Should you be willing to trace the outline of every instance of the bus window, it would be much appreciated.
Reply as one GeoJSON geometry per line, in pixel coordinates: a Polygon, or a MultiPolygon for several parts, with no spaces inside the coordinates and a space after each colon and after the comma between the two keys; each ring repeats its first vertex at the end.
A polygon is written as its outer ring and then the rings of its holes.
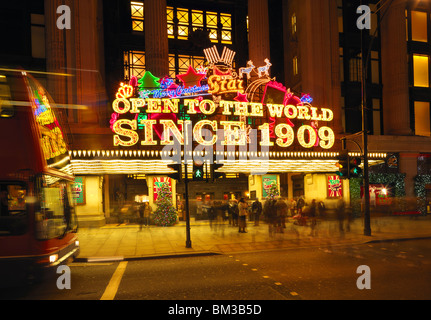
{"type": "Polygon", "coordinates": [[[76,215],[75,215],[73,203],[71,202],[72,196],[70,187],[71,183],[48,175],[44,175],[39,178],[39,191],[40,211],[36,213],[35,221],[36,221],[37,238],[41,240],[51,239],[61,237],[69,230],[73,230],[77,228],[76,215]]]}
{"type": "Polygon", "coordinates": [[[0,184],[0,235],[21,235],[27,232],[27,226],[26,195],[26,189],[22,185],[14,184],[0,184]]]}
{"type": "Polygon", "coordinates": [[[5,75],[0,74],[0,118],[6,118],[13,117],[14,115],[14,107],[10,104],[11,98],[11,94],[9,84],[7,83],[7,79],[5,75]]]}

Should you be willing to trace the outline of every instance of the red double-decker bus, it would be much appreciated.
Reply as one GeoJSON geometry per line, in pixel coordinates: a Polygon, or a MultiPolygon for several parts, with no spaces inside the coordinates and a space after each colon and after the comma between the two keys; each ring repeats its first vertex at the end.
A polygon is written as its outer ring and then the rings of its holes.
{"type": "Polygon", "coordinates": [[[0,69],[0,287],[34,279],[42,279],[59,265],[66,263],[79,254],[79,245],[77,233],[77,220],[74,208],[72,189],[74,178],[71,168],[69,153],[55,110],[55,105],[47,92],[39,82],[25,72],[5,72],[0,69]]]}

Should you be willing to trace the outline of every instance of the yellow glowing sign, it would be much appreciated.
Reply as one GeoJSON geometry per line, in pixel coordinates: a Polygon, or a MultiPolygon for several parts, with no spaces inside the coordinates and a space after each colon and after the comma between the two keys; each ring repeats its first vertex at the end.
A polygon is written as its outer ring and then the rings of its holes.
{"type": "MultiPolygon", "coordinates": [[[[183,103],[187,114],[196,114],[198,109],[202,114],[209,116],[216,114],[219,109],[223,115],[262,117],[267,113],[274,118],[282,118],[326,122],[332,121],[334,117],[332,110],[325,108],[320,109],[307,105],[296,106],[292,105],[265,104],[222,100],[218,102],[211,100],[185,99],[183,103]]],[[[318,146],[324,149],[331,149],[335,141],[335,135],[331,128],[324,126],[317,129],[311,125],[305,124],[301,126],[295,131],[293,127],[285,123],[278,124],[275,128],[275,142],[271,141],[270,126],[268,122],[258,127],[261,132],[260,146],[277,146],[287,148],[293,144],[296,136],[297,140],[302,147],[307,148],[318,146]]],[[[228,121],[202,120],[194,124],[192,132],[195,141],[203,145],[213,145],[218,141],[217,130],[222,129],[224,133],[222,145],[235,146],[247,144],[247,135],[246,124],[242,121],[228,121]],[[213,137],[205,137],[202,132],[203,129],[209,130],[213,133],[213,137]]],[[[178,114],[179,99],[134,98],[130,99],[121,97],[114,100],[112,106],[114,111],[121,115],[128,114],[136,114],[144,111],[148,114],[178,114]]],[[[154,126],[160,124],[163,128],[163,136],[160,140],[160,145],[166,145],[173,144],[172,135],[182,146],[184,142],[184,126],[192,121],[159,119],[161,120],[149,119],[151,120],[140,120],[139,124],[144,126],[144,138],[140,141],[140,145],[158,145],[154,138],[154,126]]],[[[129,147],[138,144],[140,137],[138,133],[138,120],[119,119],[113,124],[114,140],[114,145],[129,147]]]]}

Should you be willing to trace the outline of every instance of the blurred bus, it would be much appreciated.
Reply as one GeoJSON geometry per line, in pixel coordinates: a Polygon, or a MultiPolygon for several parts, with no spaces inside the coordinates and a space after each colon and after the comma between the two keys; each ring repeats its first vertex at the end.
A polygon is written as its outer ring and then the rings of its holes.
{"type": "Polygon", "coordinates": [[[0,70],[0,287],[36,279],[43,279],[49,274],[54,274],[58,265],[67,263],[79,254],[79,243],[77,233],[77,222],[72,191],[74,177],[72,173],[68,148],[56,114],[53,101],[39,82],[25,72],[6,72],[0,70]]]}

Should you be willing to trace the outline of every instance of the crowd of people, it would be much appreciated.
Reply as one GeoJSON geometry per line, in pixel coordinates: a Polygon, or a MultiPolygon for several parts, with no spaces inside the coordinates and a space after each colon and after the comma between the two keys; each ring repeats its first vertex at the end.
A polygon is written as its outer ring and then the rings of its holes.
{"type": "MultiPolygon", "coordinates": [[[[237,227],[239,233],[247,233],[247,221],[251,224],[258,226],[263,221],[267,222],[270,233],[283,233],[289,218],[290,217],[295,225],[302,226],[310,226],[310,236],[316,236],[317,219],[325,217],[325,206],[323,201],[312,200],[306,204],[305,199],[301,197],[289,200],[282,197],[278,197],[273,199],[266,199],[263,203],[258,199],[248,203],[244,197],[238,200],[234,199],[228,200],[224,202],[218,201],[209,201],[206,206],[211,227],[215,220],[222,221],[228,220],[230,225],[237,227]]],[[[341,198],[337,203],[336,216],[340,223],[340,230],[343,230],[343,222],[345,218],[345,207],[344,202],[341,198]]]]}
{"type": "MultiPolygon", "coordinates": [[[[238,227],[238,233],[247,233],[247,221],[254,226],[259,226],[262,221],[266,222],[270,234],[277,233],[284,233],[289,217],[296,226],[310,226],[310,236],[316,236],[317,232],[316,228],[319,218],[324,218],[326,209],[323,201],[310,200],[307,204],[303,197],[293,198],[289,200],[282,197],[275,197],[277,198],[266,199],[262,202],[257,198],[252,201],[248,201],[244,198],[227,200],[223,201],[211,200],[205,201],[202,207],[207,215],[211,228],[227,221],[231,226],[238,227]]],[[[341,197],[337,202],[335,210],[335,216],[339,222],[339,231],[349,231],[350,219],[346,212],[344,200],[341,197]]],[[[139,206],[140,225],[149,225],[152,212],[151,207],[148,202],[139,206]]]]}

